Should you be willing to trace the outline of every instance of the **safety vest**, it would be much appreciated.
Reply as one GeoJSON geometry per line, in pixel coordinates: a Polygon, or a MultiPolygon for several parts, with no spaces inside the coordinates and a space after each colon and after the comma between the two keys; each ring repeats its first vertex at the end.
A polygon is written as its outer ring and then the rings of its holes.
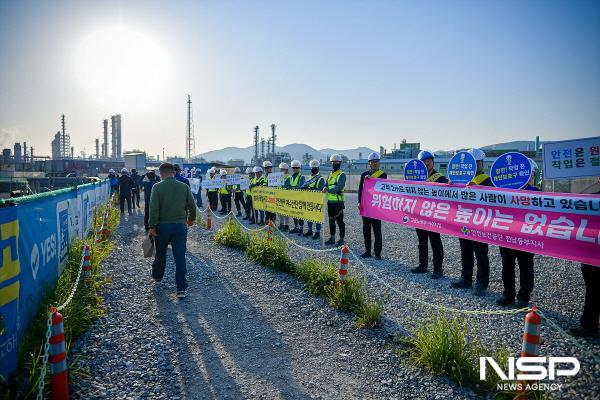
{"type": "Polygon", "coordinates": [[[313,190],[318,188],[318,183],[322,180],[323,180],[322,176],[320,174],[316,174],[316,175],[311,176],[310,180],[314,180],[313,179],[315,180],[313,181],[307,185],[308,188],[313,190]]]}
{"type": "MultiPolygon", "coordinates": [[[[338,170],[333,172],[328,176],[327,180],[327,184],[328,190],[333,189],[337,184],[341,175],[345,174],[340,170],[338,170]]],[[[339,193],[332,193],[328,192],[327,197],[327,201],[338,202],[344,201],[344,197],[343,193],[344,187],[339,193]]]]}
{"type": "Polygon", "coordinates": [[[471,183],[475,185],[481,185],[481,183],[490,177],[486,174],[484,173],[480,173],[482,174],[477,175],[472,179],[471,183]]]}
{"type": "Polygon", "coordinates": [[[219,189],[219,193],[226,195],[230,193],[230,190],[226,187],[228,186],[224,186],[224,187],[219,189]]]}
{"type": "Polygon", "coordinates": [[[370,175],[371,178],[379,178],[382,174],[383,176],[384,171],[380,169],[376,171],[371,174],[370,175]]]}
{"type": "Polygon", "coordinates": [[[283,188],[286,184],[286,182],[291,181],[291,177],[288,173],[288,175],[284,175],[283,178],[283,186],[282,186],[283,188]]]}
{"type": "MultiPolygon", "coordinates": [[[[249,187],[252,183],[253,184],[255,178],[248,177],[249,187]]],[[[245,191],[246,195],[250,195],[251,193],[250,187],[247,188],[249,189],[245,189],[245,191]]]]}
{"type": "Polygon", "coordinates": [[[297,173],[297,174],[290,176],[290,187],[295,188],[299,187],[300,181],[300,180],[302,176],[300,173],[297,173]]]}
{"type": "Polygon", "coordinates": [[[436,172],[435,173],[428,177],[427,180],[429,182],[435,182],[440,178],[444,176],[441,173],[437,172],[436,172]]]}

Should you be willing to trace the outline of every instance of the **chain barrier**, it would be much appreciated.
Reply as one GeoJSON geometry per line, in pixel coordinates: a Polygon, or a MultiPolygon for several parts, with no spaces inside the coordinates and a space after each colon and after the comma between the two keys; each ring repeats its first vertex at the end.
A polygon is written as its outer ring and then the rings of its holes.
{"type": "Polygon", "coordinates": [[[469,315],[511,315],[530,311],[530,307],[516,309],[502,310],[469,310],[459,309],[431,303],[425,301],[411,296],[397,289],[389,284],[375,273],[367,265],[362,262],[354,252],[350,248],[350,252],[356,260],[365,270],[369,274],[376,280],[395,293],[407,299],[425,306],[437,309],[441,311],[444,311],[469,315]]]}
{"type": "Polygon", "coordinates": [[[576,347],[582,352],[591,356],[595,363],[600,363],[600,358],[595,354],[591,352],[587,348],[583,347],[579,341],[575,339],[575,338],[560,327],[560,325],[545,314],[545,313],[538,309],[537,312],[543,319],[543,321],[556,330],[558,333],[566,338],[576,347]]]}
{"type": "Polygon", "coordinates": [[[50,311],[48,314],[47,326],[45,338],[44,349],[44,354],[42,357],[42,364],[40,368],[40,374],[39,379],[37,385],[37,389],[36,400],[43,400],[43,392],[45,384],[45,378],[47,370],[47,365],[49,356],[50,340],[51,335],[52,319],[52,314],[50,311]]]}
{"type": "Polygon", "coordinates": [[[72,300],[78,287],[82,271],[83,270],[84,258],[83,253],[82,255],[79,268],[79,269],[76,280],[67,300],[61,305],[57,307],[56,306],[57,311],[60,311],[66,307],[72,300]]]}
{"type": "Polygon", "coordinates": [[[281,231],[279,229],[276,225],[274,225],[275,229],[282,237],[295,246],[302,249],[313,252],[319,253],[323,253],[336,251],[340,251],[340,249],[344,246],[340,246],[327,249],[316,249],[303,246],[297,243],[289,238],[281,231]]]}

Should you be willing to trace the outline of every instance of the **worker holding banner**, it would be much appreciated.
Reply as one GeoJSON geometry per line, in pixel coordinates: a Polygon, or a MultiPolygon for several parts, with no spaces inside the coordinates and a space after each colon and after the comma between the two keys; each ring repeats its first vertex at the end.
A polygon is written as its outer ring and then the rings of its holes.
{"type": "Polygon", "coordinates": [[[245,197],[245,208],[246,216],[242,219],[249,220],[249,223],[252,224],[254,223],[254,213],[251,193],[250,188],[250,184],[254,181],[255,175],[251,167],[247,167],[245,172],[248,176],[248,188],[244,189],[245,197]]]}
{"type": "MultiPolygon", "coordinates": [[[[206,191],[206,195],[208,199],[209,203],[209,206],[212,211],[217,211],[218,207],[218,189],[216,188],[207,188],[206,191]]],[[[208,175],[207,182],[210,181],[215,180],[216,169],[213,167],[208,170],[209,177],[208,175]]]]}
{"type": "Polygon", "coordinates": [[[345,232],[345,224],[343,220],[344,216],[343,212],[344,208],[344,191],[346,180],[346,175],[341,169],[342,157],[338,154],[334,154],[329,158],[332,163],[332,168],[333,172],[327,177],[327,184],[322,191],[327,194],[327,207],[329,223],[330,237],[324,244],[336,244],[340,246],[344,244],[345,232]],[[336,221],[339,228],[339,240],[335,243],[336,229],[336,221]]]}
{"type": "MultiPolygon", "coordinates": [[[[320,164],[318,160],[312,159],[309,164],[311,168],[311,176],[309,180],[304,183],[301,187],[301,189],[306,189],[316,191],[322,191],[325,185],[325,181],[319,172],[320,168],[320,164]]],[[[316,232],[313,233],[312,227],[314,222],[310,221],[307,221],[307,232],[303,234],[303,229],[301,226],[298,235],[302,235],[306,237],[312,236],[315,240],[320,238],[321,224],[316,222],[316,232]]]]}
{"type": "MultiPolygon", "coordinates": [[[[488,245],[487,243],[475,241],[459,238],[461,253],[461,258],[462,270],[460,279],[452,283],[452,288],[469,289],[472,287],[472,281],[474,265],[474,254],[477,261],[477,269],[476,282],[474,294],[479,297],[485,296],[489,282],[489,268],[488,245]]],[[[477,148],[473,148],[468,151],[473,157],[476,163],[476,170],[475,175],[467,185],[494,186],[489,176],[483,171],[485,154],[483,151],[477,148]]]]}
{"type": "MultiPolygon", "coordinates": [[[[532,253],[501,246],[499,248],[502,261],[502,279],[504,288],[503,295],[495,302],[501,306],[506,307],[511,305],[515,305],[515,295],[517,308],[521,308],[528,307],[531,295],[534,285],[534,254],[532,253]],[[518,293],[516,293],[515,284],[515,269],[517,260],[518,261],[520,277],[520,287],[518,293]]],[[[521,190],[540,191],[535,185],[536,170],[539,170],[536,162],[530,159],[527,159],[531,168],[529,181],[521,190]]]]}
{"type": "MultiPolygon", "coordinates": [[[[371,250],[371,229],[373,230],[374,238],[374,248],[375,258],[379,260],[381,259],[382,244],[381,220],[362,216],[363,228],[363,234],[365,246],[365,252],[360,256],[363,258],[368,258],[372,257],[371,250]]],[[[368,155],[368,162],[370,169],[361,174],[358,192],[358,208],[361,209],[361,199],[363,187],[365,179],[372,178],[379,178],[386,179],[387,175],[384,171],[380,169],[380,153],[374,152],[368,155]]]]}
{"type": "MultiPolygon", "coordinates": [[[[254,180],[250,184],[250,190],[254,187],[261,186],[266,186],[267,182],[263,175],[262,176],[263,171],[262,167],[256,165],[253,169],[255,176],[254,180]]],[[[254,222],[258,225],[265,225],[265,210],[254,210],[254,222]]],[[[253,202],[254,204],[254,199],[253,202]]]]}
{"type": "MultiPolygon", "coordinates": [[[[220,215],[228,215],[231,210],[231,203],[232,189],[230,185],[225,184],[219,191],[219,197],[221,206],[220,215]]],[[[225,180],[227,173],[226,169],[220,169],[220,179],[225,180]]]]}
{"type": "MultiPolygon", "coordinates": [[[[279,168],[283,175],[283,188],[288,189],[290,188],[290,180],[291,176],[289,174],[289,167],[287,163],[283,162],[279,164],[279,168]]],[[[289,219],[291,218],[282,214],[278,216],[280,219],[279,230],[283,232],[289,231],[289,219]]]]}
{"type": "MultiPolygon", "coordinates": [[[[264,186],[268,186],[268,177],[272,172],[272,167],[273,167],[271,162],[267,160],[266,159],[263,163],[264,175],[262,179],[263,179],[265,183],[264,186]]],[[[266,211],[264,211],[265,217],[265,223],[270,220],[274,223],[276,218],[274,213],[266,211]]]]}
{"type": "MultiPolygon", "coordinates": [[[[433,255],[432,259],[433,263],[433,272],[430,279],[438,279],[443,277],[443,267],[444,251],[440,233],[417,228],[416,229],[418,240],[419,265],[411,270],[412,273],[425,273],[428,268],[428,240],[431,245],[433,255]]],[[[418,159],[424,163],[427,169],[427,182],[448,183],[448,179],[443,175],[435,170],[434,165],[434,153],[423,149],[418,155],[418,159]]]]}
{"type": "MultiPolygon", "coordinates": [[[[242,207],[245,211],[246,210],[246,206],[244,196],[244,194],[240,187],[240,183],[232,185],[232,189],[236,208],[238,217],[242,215],[241,211],[242,207]]],[[[236,167],[234,171],[234,174],[239,174],[240,172],[240,168],[236,167]]]]}
{"type": "MultiPolygon", "coordinates": [[[[291,163],[292,170],[293,172],[288,182],[289,184],[289,189],[299,189],[305,184],[305,179],[301,172],[301,162],[298,160],[293,160],[291,163]]],[[[294,225],[293,229],[288,232],[292,234],[295,233],[302,233],[304,221],[301,219],[293,218],[294,225]]]]}

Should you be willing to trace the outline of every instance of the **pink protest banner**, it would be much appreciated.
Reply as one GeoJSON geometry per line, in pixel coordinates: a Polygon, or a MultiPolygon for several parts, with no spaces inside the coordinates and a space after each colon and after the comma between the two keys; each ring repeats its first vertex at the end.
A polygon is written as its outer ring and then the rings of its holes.
{"type": "Polygon", "coordinates": [[[478,241],[558,258],[600,266],[600,195],[554,193],[475,186],[468,187],[435,183],[381,179],[366,179],[361,200],[361,215],[367,217],[478,241]]]}

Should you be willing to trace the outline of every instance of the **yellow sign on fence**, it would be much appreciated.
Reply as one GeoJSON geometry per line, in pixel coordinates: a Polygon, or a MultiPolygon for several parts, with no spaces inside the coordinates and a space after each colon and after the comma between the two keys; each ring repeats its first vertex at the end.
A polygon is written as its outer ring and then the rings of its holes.
{"type": "Polygon", "coordinates": [[[258,210],[263,210],[296,218],[315,222],[324,223],[325,219],[325,194],[318,191],[298,190],[289,190],[276,187],[255,187],[251,190],[253,201],[253,207],[258,210]]]}

